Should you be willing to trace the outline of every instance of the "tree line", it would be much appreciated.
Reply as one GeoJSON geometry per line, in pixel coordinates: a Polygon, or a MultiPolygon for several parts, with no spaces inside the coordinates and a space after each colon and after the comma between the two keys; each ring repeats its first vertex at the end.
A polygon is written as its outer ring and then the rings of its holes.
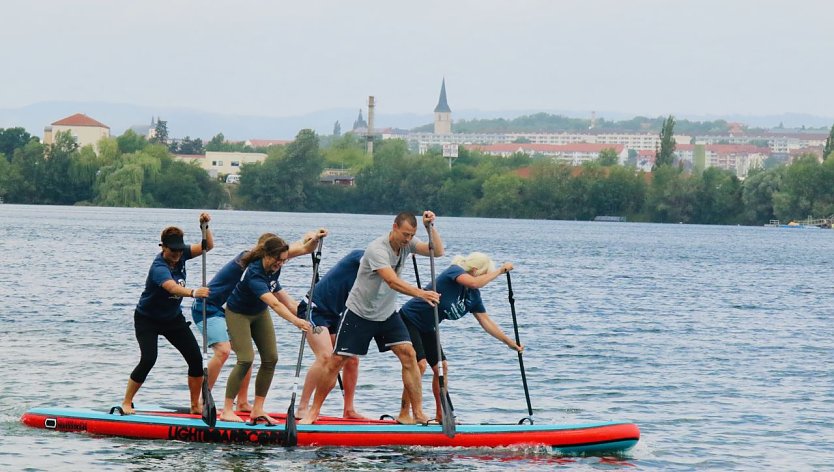
{"type": "Polygon", "coordinates": [[[710,167],[700,172],[687,169],[674,158],[674,119],[670,116],[661,123],[661,145],[651,174],[617,164],[609,152],[602,152],[600,158],[577,167],[545,157],[516,154],[509,157],[490,156],[461,148],[451,165],[438,148],[419,155],[400,139],[375,142],[373,155],[366,155],[364,138],[351,135],[320,137],[311,130],[302,130],[289,145],[268,147],[264,162],[241,165],[239,185],[225,185],[195,164],[174,159],[165,143],[152,143],[130,131],[118,137],[102,139],[96,152],[89,146],[79,149],[70,135],[58,133],[54,144],[46,145],[19,128],[0,130],[0,195],[8,203],[196,208],[219,208],[229,204],[239,210],[394,214],[400,211],[430,209],[447,216],[589,220],[599,215],[624,216],[630,221],[760,225],[772,219],[786,220],[834,216],[834,159],[819,160],[814,155],[802,156],[792,164],[752,171],[743,182],[730,171],[710,167]],[[321,184],[320,176],[325,168],[343,168],[356,177],[354,186],[321,184]]]}

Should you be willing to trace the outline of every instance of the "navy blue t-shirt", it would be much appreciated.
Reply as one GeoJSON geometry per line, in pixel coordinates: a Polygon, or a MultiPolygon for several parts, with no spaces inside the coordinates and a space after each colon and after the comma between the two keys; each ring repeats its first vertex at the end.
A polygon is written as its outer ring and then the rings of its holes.
{"type": "MultiPolygon", "coordinates": [[[[469,313],[486,313],[479,290],[468,288],[456,282],[456,278],[465,273],[464,269],[457,265],[452,265],[437,276],[437,291],[441,296],[438,306],[438,316],[441,323],[444,319],[457,320],[469,313]]],[[[422,332],[435,332],[433,307],[422,299],[415,297],[408,301],[401,309],[403,316],[413,323],[422,332]]],[[[430,283],[425,289],[431,291],[432,287],[430,283]]]]}
{"type": "Polygon", "coordinates": [[[267,273],[263,266],[262,259],[256,259],[248,265],[242,279],[236,285],[232,293],[226,302],[227,307],[234,312],[246,315],[256,315],[267,309],[268,305],[259,298],[266,293],[274,293],[280,291],[282,288],[278,280],[280,276],[281,270],[271,273],[267,273]]]}
{"type": "Polygon", "coordinates": [[[181,313],[181,306],[182,297],[173,295],[161,287],[167,280],[173,280],[182,286],[186,286],[186,261],[193,258],[190,246],[186,246],[181,257],[174,268],[169,267],[161,252],[156,256],[150,267],[145,286],[135,311],[147,317],[162,321],[171,320],[181,313]]]}
{"type": "MultiPolygon", "coordinates": [[[[243,251],[223,266],[208,283],[210,294],[207,300],[207,317],[222,316],[223,312],[222,306],[224,305],[244,273],[244,269],[241,264],[241,259],[247,251],[243,251]]],[[[202,321],[202,311],[203,299],[197,298],[192,305],[192,313],[194,320],[198,323],[202,321]]]]}
{"type": "Polygon", "coordinates": [[[319,311],[333,315],[339,315],[344,311],[347,298],[356,278],[360,262],[365,250],[357,249],[352,251],[331,268],[323,278],[316,284],[313,295],[314,304],[319,311]]]}

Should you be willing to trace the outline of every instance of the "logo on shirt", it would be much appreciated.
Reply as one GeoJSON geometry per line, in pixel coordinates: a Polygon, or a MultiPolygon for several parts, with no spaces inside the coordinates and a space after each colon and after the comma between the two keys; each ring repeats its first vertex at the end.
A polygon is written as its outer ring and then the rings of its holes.
{"type": "Polygon", "coordinates": [[[465,301],[466,301],[466,296],[460,298],[455,302],[446,310],[444,312],[446,319],[451,320],[457,320],[465,316],[468,312],[465,301]]]}

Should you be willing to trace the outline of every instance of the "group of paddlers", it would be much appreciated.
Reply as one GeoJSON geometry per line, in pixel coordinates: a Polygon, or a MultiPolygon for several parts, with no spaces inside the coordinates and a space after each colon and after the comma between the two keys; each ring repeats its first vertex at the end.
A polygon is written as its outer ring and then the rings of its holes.
{"type": "Polygon", "coordinates": [[[205,253],[214,247],[214,236],[209,228],[210,214],[201,213],[202,242],[195,244],[184,244],[183,231],[176,227],[165,228],[161,235],[161,250],[152,263],[133,320],[141,354],[140,361],[131,373],[121,408],[125,414],[134,413],[133,399],[156,362],[158,336],[164,336],[182,355],[188,364],[188,382],[192,414],[202,414],[201,391],[213,388],[223,365],[233,350],[237,361],[228,378],[220,420],[242,422],[239,412],[248,412],[250,423],[278,424],[267,412],[264,405],[278,359],[276,337],[270,310],[302,330],[316,357],[305,378],[296,416],[302,425],[317,421],[324,401],[339,379],[344,391],[343,417],[363,418],[354,405],[359,358],[367,353],[372,338],[381,352],[392,350],[402,364],[403,393],[398,423],[428,423],[430,419],[423,413],[421,378],[428,365],[434,371],[435,421],[443,419],[441,383],[448,366],[437,336],[438,322],[458,319],[471,312],[485,331],[519,353],[524,347],[505,334],[486,312],[479,289],[514,267],[508,262],[496,268],[490,257],[480,252],[454,257],[449,267],[434,277],[434,257],[444,255],[443,242],[434,224],[436,217],[432,211],[424,211],[421,219],[428,232],[428,243],[417,239],[417,218],[407,211],[396,216],[390,232],[372,241],[366,248],[351,251],[318,280],[315,255],[313,280],[309,293],[298,303],[279,282],[282,266],[291,258],[314,253],[328,233],[325,229],[312,230],[291,245],[275,234],[264,233],[254,246],[228,261],[209,282],[205,283],[205,253]],[[407,282],[400,275],[411,253],[432,258],[432,282],[423,288],[407,282]],[[180,307],[183,297],[193,297],[192,316],[214,354],[204,370],[202,351],[180,307]],[[203,287],[186,288],[186,261],[203,255],[203,287]],[[260,361],[255,380],[254,402],[248,402],[248,389],[256,347],[260,361]],[[397,292],[412,297],[397,310],[397,292]]]}

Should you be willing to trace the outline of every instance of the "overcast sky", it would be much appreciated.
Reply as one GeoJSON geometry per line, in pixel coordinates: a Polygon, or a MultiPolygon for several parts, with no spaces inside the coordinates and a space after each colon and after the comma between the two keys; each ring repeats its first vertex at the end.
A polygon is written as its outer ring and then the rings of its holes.
{"type": "Polygon", "coordinates": [[[222,113],[287,116],[337,107],[364,107],[368,95],[375,95],[381,113],[424,113],[433,111],[444,76],[451,110],[592,110],[654,115],[774,114],[792,112],[834,117],[834,2],[825,0],[416,0],[407,2],[392,0],[219,1],[203,0],[4,0],[0,6],[0,108],[13,108],[51,100],[118,102],[152,106],[176,106],[222,113]]]}

